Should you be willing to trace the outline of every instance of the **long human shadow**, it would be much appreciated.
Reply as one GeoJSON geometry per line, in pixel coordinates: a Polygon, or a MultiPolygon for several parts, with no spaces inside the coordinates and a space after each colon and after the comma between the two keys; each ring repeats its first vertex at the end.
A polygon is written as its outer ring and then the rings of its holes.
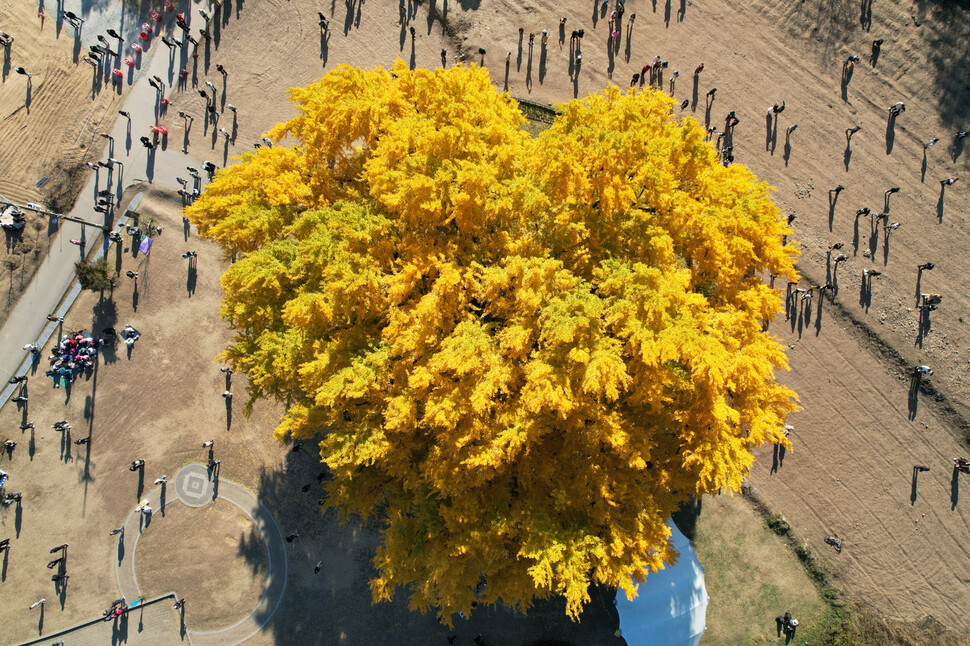
{"type": "Polygon", "coordinates": [[[771,144],[772,140],[772,125],[775,120],[772,116],[771,111],[766,114],[766,129],[765,148],[767,152],[772,150],[771,144]]]}
{"type": "Polygon", "coordinates": [[[539,63],[538,78],[540,85],[542,85],[546,74],[547,66],[547,55],[548,49],[546,45],[540,45],[540,54],[539,63]]]}
{"type": "Polygon", "coordinates": [[[919,314],[917,334],[915,345],[921,349],[923,346],[923,342],[931,329],[932,323],[930,316],[930,308],[922,308],[918,310],[919,314]]]}
{"type": "Polygon", "coordinates": [[[890,115],[887,120],[886,135],[886,155],[891,154],[894,145],[895,131],[895,116],[891,114],[890,115]]]}
{"type": "MultiPolygon", "coordinates": [[[[284,534],[296,532],[301,538],[287,546],[292,578],[299,584],[287,586],[278,609],[258,607],[254,616],[258,624],[267,621],[264,631],[280,643],[332,644],[345,642],[351,644],[389,643],[419,646],[448,643],[448,636],[455,636],[454,644],[472,644],[474,636],[481,634],[487,644],[582,644],[586,646],[623,646],[624,640],[616,634],[619,623],[613,603],[615,590],[593,585],[589,591],[591,598],[583,613],[581,622],[572,622],[566,617],[564,599],[538,600],[526,616],[504,606],[478,606],[467,620],[455,615],[453,630],[439,623],[434,613],[424,614],[409,609],[406,591],[398,590],[391,600],[373,605],[369,582],[377,574],[372,560],[381,538],[381,521],[364,523],[358,516],[341,521],[339,512],[331,509],[321,514],[316,495],[294,495],[304,484],[326,478],[326,467],[320,464],[317,454],[306,451],[289,454],[287,468],[262,472],[256,494],[264,508],[278,521],[284,534]],[[315,576],[309,567],[322,559],[324,568],[315,576]],[[321,608],[318,601],[324,594],[328,603],[321,608]],[[316,620],[307,621],[310,612],[316,620]]],[[[256,527],[239,536],[238,551],[254,573],[266,570],[266,548],[256,527]]],[[[308,441],[303,449],[313,447],[308,441]]]]}
{"type": "MultiPolygon", "coordinates": [[[[632,46],[633,22],[627,22],[626,38],[626,42],[624,54],[625,62],[629,63],[631,56],[632,52],[631,50],[632,46]]],[[[561,25],[561,31],[564,35],[564,30],[561,25]]]]}
{"type": "Polygon", "coordinates": [[[958,503],[959,497],[959,477],[960,471],[955,464],[951,479],[951,511],[955,509],[958,503]]]}
{"type": "Polygon", "coordinates": [[[186,283],[186,288],[189,298],[196,292],[197,278],[197,263],[195,257],[190,257],[188,264],[186,283]]]}
{"type": "Polygon", "coordinates": [[[941,183],[940,195],[939,196],[936,207],[937,209],[937,218],[939,223],[942,223],[943,219],[944,209],[944,201],[946,184],[941,183]]]}
{"type": "Polygon", "coordinates": [[[828,224],[830,232],[833,232],[834,215],[837,202],[839,197],[840,191],[829,190],[829,201],[828,224]]]}
{"type": "Polygon", "coordinates": [[[816,336],[820,335],[822,320],[822,315],[824,296],[823,298],[822,293],[820,290],[817,300],[817,308],[815,316],[815,326],[816,336]]]}
{"type": "Polygon", "coordinates": [[[4,57],[2,67],[2,72],[0,72],[0,80],[5,82],[10,73],[11,65],[10,48],[10,44],[5,44],[7,45],[3,45],[3,55],[4,57]]]}
{"type": "Polygon", "coordinates": [[[910,379],[910,384],[908,396],[908,419],[911,421],[915,419],[918,409],[918,398],[921,380],[921,376],[920,373],[914,371],[910,379]]]}
{"type": "Polygon", "coordinates": [[[871,279],[864,273],[861,280],[859,304],[867,313],[871,305],[871,299],[872,295],[871,286],[871,279]]]}

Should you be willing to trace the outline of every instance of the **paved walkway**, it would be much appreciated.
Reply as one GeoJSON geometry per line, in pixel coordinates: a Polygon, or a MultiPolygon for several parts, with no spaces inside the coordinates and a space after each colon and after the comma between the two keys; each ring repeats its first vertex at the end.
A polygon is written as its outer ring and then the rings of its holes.
{"type": "MultiPolygon", "coordinates": [[[[196,646],[239,644],[260,630],[276,610],[285,590],[287,571],[285,543],[276,521],[251,492],[231,482],[209,477],[204,465],[194,464],[181,469],[171,487],[159,487],[147,495],[156,512],[171,501],[166,494],[191,507],[203,506],[218,497],[236,505],[252,519],[262,535],[268,558],[267,587],[257,606],[237,623],[218,631],[181,633],[179,614],[164,600],[129,614],[128,622],[89,622],[60,633],[69,644],[166,644],[185,638],[196,646]],[[254,619],[258,612],[263,622],[254,619]]],[[[110,189],[119,200],[125,188],[139,181],[177,190],[176,176],[188,177],[186,166],[200,168],[203,163],[170,143],[183,141],[183,132],[173,132],[170,141],[150,151],[140,144],[139,136],[151,136],[148,128],[156,123],[158,95],[147,79],[155,75],[166,81],[166,95],[172,93],[176,70],[184,65],[189,49],[181,49],[173,58],[157,37],[146,51],[123,108],[132,119],[117,119],[99,159],[114,158],[119,164],[92,174],[69,215],[114,228],[120,223],[107,221],[95,209],[98,190],[110,189]]],[[[82,257],[78,248],[68,242],[73,238],[86,239],[89,248],[101,231],[61,219],[58,230],[48,239],[49,253],[0,330],[0,383],[18,372],[27,357],[22,347],[49,335],[55,327],[45,319],[77,285],[74,263],[82,257]]],[[[126,521],[115,565],[119,589],[127,599],[136,599],[140,594],[133,563],[143,514],[132,512],[126,521]]],[[[120,4],[109,4],[101,10],[94,9],[86,16],[88,34],[113,26],[128,36],[141,20],[126,28],[125,21],[133,19],[120,4]]],[[[197,138],[204,137],[202,118],[190,134],[197,138]]],[[[52,634],[32,643],[51,643],[58,640],[52,634]]],[[[14,389],[4,388],[0,405],[4,403],[14,389]]],[[[220,151],[212,151],[214,161],[221,162],[220,151]]],[[[158,514],[151,522],[164,522],[158,514]]],[[[191,32],[198,38],[198,24],[191,32]]],[[[115,91],[110,85],[101,91],[115,91]]]]}
{"type": "MultiPolygon", "coordinates": [[[[183,152],[175,142],[182,142],[182,132],[172,132],[169,145],[157,147],[151,154],[139,141],[140,135],[151,136],[149,128],[156,123],[156,90],[147,82],[154,74],[166,81],[166,95],[173,93],[176,67],[181,61],[170,58],[168,49],[157,37],[146,50],[123,108],[131,115],[131,122],[119,116],[111,133],[113,141],[106,140],[99,159],[113,158],[119,161],[114,170],[104,169],[92,174],[69,215],[91,222],[112,226],[113,222],[105,222],[105,216],[95,210],[98,190],[111,189],[119,199],[125,188],[138,181],[145,181],[164,188],[178,189],[177,176],[188,177],[186,166],[201,167],[201,161],[183,152]]],[[[39,339],[47,323],[46,316],[54,312],[66,293],[77,283],[74,263],[82,258],[79,248],[68,241],[72,239],[86,239],[89,250],[100,230],[61,219],[57,230],[48,240],[49,252],[0,330],[0,379],[5,380],[16,372],[27,354],[22,347],[39,339]]],[[[92,35],[83,41],[93,40],[94,30],[113,26],[128,35],[124,20],[138,24],[120,3],[110,3],[102,10],[93,9],[86,19],[85,32],[92,35]]],[[[191,135],[200,142],[204,136],[201,118],[191,135]]],[[[221,162],[221,151],[212,151],[214,161],[221,162]]],[[[114,88],[109,84],[101,92],[113,92],[114,88]]],[[[188,56],[188,50],[181,50],[179,57],[188,56]]],[[[196,25],[191,32],[198,37],[196,25]]]]}
{"type": "Polygon", "coordinates": [[[17,646],[47,646],[62,640],[66,646],[104,646],[108,645],[141,646],[155,646],[177,644],[187,640],[187,636],[181,629],[181,618],[179,612],[173,608],[174,595],[170,594],[146,602],[122,616],[109,622],[97,619],[60,631],[51,633],[20,644],[17,646]]]}
{"type": "MultiPolygon", "coordinates": [[[[188,639],[193,646],[220,646],[238,644],[260,631],[277,609],[285,590],[288,569],[284,538],[280,529],[272,515],[250,491],[230,481],[224,480],[201,464],[189,464],[182,468],[171,483],[162,485],[145,495],[154,511],[149,525],[165,522],[159,513],[163,507],[176,501],[191,507],[202,507],[217,499],[232,503],[250,518],[259,531],[267,551],[267,581],[265,591],[256,606],[237,623],[217,631],[201,632],[188,629],[188,639]]],[[[125,521],[123,534],[119,535],[119,558],[115,561],[117,582],[122,595],[129,599],[137,599],[141,594],[134,566],[138,540],[144,528],[143,514],[133,510],[125,521]]]]}

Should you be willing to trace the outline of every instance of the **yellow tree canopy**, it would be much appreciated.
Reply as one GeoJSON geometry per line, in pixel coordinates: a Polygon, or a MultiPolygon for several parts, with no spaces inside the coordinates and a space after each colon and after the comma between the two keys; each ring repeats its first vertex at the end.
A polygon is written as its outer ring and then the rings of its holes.
{"type": "Polygon", "coordinates": [[[272,396],[287,406],[275,437],[319,440],[323,459],[333,472],[325,503],[346,513],[379,516],[384,539],[375,556],[374,598],[388,600],[399,585],[407,589],[412,608],[437,610],[444,620],[479,603],[503,602],[527,610],[534,598],[563,595],[570,615],[578,618],[592,582],[632,590],[644,576],[674,559],[664,522],[685,498],[724,488],[737,491],[752,462],[751,447],[785,440],[781,430],[795,394],[774,381],[774,369],[788,367],[780,344],[761,327],[781,308],[776,294],[757,277],[769,273],[795,280],[795,249],[782,243],[789,229],[769,197],[770,189],[741,166],[722,167],[696,120],[674,118],[671,98],[656,91],[622,93],[615,88],[565,105],[552,127],[532,138],[513,99],[494,90],[485,70],[474,67],[410,71],[400,60],[389,70],[340,67],[309,87],[290,91],[299,114],[269,134],[296,145],[264,147],[222,170],[186,214],[235,261],[222,278],[225,316],[237,333],[224,357],[250,377],[253,398],[272,396]]]}

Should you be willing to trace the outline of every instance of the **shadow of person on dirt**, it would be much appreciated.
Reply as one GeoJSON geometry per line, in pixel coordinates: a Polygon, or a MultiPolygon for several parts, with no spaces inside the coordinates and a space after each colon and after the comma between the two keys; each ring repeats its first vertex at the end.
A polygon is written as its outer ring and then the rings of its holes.
{"type": "Polygon", "coordinates": [[[936,206],[938,223],[942,223],[943,220],[944,210],[945,184],[941,183],[941,188],[939,197],[936,206]]]}
{"type": "Polygon", "coordinates": [[[895,131],[895,121],[896,117],[891,113],[887,120],[886,135],[886,155],[891,154],[894,145],[895,131]]]}
{"type": "Polygon", "coordinates": [[[117,309],[111,294],[106,299],[102,291],[98,303],[93,307],[91,323],[91,334],[97,338],[104,338],[105,344],[99,348],[99,359],[108,364],[113,363],[117,360],[116,351],[116,340],[114,336],[104,334],[105,328],[114,328],[117,322],[117,309]]]}
{"type": "Polygon", "coordinates": [[[959,497],[959,476],[960,472],[956,464],[953,469],[951,480],[951,495],[950,499],[951,503],[951,511],[955,509],[958,503],[959,497]]]}
{"type": "Polygon", "coordinates": [[[912,475],[912,479],[910,497],[911,506],[915,505],[918,495],[918,475],[921,471],[921,467],[914,465],[912,475]]]}
{"type": "Polygon", "coordinates": [[[914,371],[910,379],[910,384],[908,396],[908,419],[911,421],[915,419],[918,408],[918,399],[921,382],[921,373],[914,371]]]}
{"type": "Polygon", "coordinates": [[[189,259],[187,272],[186,285],[186,289],[190,299],[196,290],[197,280],[197,264],[196,259],[194,256],[189,259]]]}

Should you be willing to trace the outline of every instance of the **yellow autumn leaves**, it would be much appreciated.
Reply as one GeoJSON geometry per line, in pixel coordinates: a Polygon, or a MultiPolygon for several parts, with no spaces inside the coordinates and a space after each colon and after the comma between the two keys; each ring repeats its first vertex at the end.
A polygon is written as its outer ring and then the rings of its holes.
{"type": "Polygon", "coordinates": [[[388,71],[341,67],[309,87],[291,91],[299,114],[270,133],[285,144],[261,149],[220,172],[187,214],[200,231],[237,260],[223,276],[224,313],[237,334],[225,357],[250,376],[254,397],[274,397],[287,407],[276,436],[319,440],[323,458],[334,472],[327,503],[349,513],[381,515],[384,539],[375,556],[374,598],[386,599],[405,586],[413,608],[437,610],[444,620],[478,603],[502,602],[527,609],[534,598],[564,595],[570,616],[579,616],[591,582],[627,588],[670,558],[664,521],[688,495],[741,486],[754,446],[784,439],[780,431],[795,396],[775,381],[774,370],[786,366],[782,348],[761,326],[779,310],[778,298],[757,276],[771,274],[794,279],[794,249],[781,243],[788,230],[764,185],[742,166],[722,167],[695,120],[673,118],[671,98],[657,92],[622,94],[616,89],[563,105],[554,126],[532,139],[513,100],[494,90],[484,69],[410,70],[400,61],[388,71]]]}

